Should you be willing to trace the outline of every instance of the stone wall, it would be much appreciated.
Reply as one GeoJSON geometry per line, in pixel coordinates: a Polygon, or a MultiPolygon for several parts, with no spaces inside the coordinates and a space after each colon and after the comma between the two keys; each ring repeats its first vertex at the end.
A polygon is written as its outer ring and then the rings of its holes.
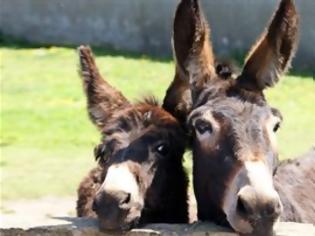
{"type": "MultiPolygon", "coordinates": [[[[47,236],[101,236],[122,235],[122,233],[108,232],[100,232],[96,221],[91,219],[77,218],[63,218],[58,225],[50,226],[45,226],[33,228],[32,227],[23,229],[19,228],[4,229],[0,229],[0,235],[5,236],[11,236],[15,235],[24,236],[32,236],[36,235],[47,236]]],[[[188,225],[182,224],[183,225],[160,224],[148,225],[140,229],[135,229],[125,233],[126,236],[200,236],[236,236],[238,235],[227,229],[208,223],[196,223],[188,225]]],[[[287,223],[279,223],[276,227],[276,236],[315,236],[315,227],[309,224],[287,223]]]]}
{"type": "MultiPolygon", "coordinates": [[[[77,45],[83,43],[96,45],[163,56],[171,54],[171,45],[170,41],[172,21],[173,16],[178,0],[86,0],[1,0],[0,15],[0,32],[6,35],[10,35],[35,42],[62,45],[67,44],[77,45]]],[[[248,49],[262,31],[279,1],[273,0],[201,0],[213,31],[213,40],[217,53],[225,56],[238,51],[243,52],[248,49]]],[[[301,42],[295,63],[299,69],[311,69],[315,72],[315,48],[313,44],[315,40],[315,0],[296,0],[301,17],[301,42]]]]}

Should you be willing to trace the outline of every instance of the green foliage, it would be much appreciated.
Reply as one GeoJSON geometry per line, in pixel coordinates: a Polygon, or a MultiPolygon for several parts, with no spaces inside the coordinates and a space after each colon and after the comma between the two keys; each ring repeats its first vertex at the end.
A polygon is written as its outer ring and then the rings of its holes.
{"type": "MultiPolygon", "coordinates": [[[[77,72],[78,57],[75,50],[71,48],[52,47],[42,48],[3,46],[0,50],[1,90],[1,175],[2,199],[31,198],[47,195],[74,195],[80,180],[94,164],[92,151],[99,139],[99,135],[88,119],[85,107],[85,99],[77,72]]],[[[315,143],[314,105],[315,97],[315,87],[314,80],[309,77],[302,78],[289,76],[283,80],[277,88],[268,90],[268,96],[270,104],[280,109],[285,119],[279,135],[280,145],[280,153],[282,158],[292,157],[305,151],[315,143]]],[[[96,50],[97,62],[102,73],[110,83],[120,90],[131,100],[139,99],[143,96],[153,94],[161,100],[172,78],[174,71],[173,62],[165,60],[156,60],[139,55],[111,53],[101,50],[96,50]]],[[[191,167],[190,155],[186,155],[186,166],[191,167]]]]}

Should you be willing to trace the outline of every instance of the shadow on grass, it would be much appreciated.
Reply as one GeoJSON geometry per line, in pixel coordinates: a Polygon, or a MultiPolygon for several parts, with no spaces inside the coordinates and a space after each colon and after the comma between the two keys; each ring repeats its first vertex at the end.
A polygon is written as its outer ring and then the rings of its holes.
{"type": "MultiPolygon", "coordinates": [[[[158,56],[150,55],[150,53],[145,54],[137,52],[125,50],[116,49],[109,45],[92,45],[93,51],[96,56],[103,56],[122,57],[134,59],[147,59],[152,61],[161,62],[169,62],[173,61],[173,56],[158,56]]],[[[18,38],[12,36],[4,35],[0,30],[0,47],[5,47],[14,49],[25,48],[35,49],[40,47],[44,48],[48,48],[58,46],[75,50],[82,44],[57,44],[41,43],[37,43],[31,42],[27,40],[18,38]]],[[[235,66],[237,72],[241,71],[242,65],[246,57],[246,53],[242,51],[236,50],[231,52],[229,56],[218,56],[218,60],[230,63],[231,65],[235,66]]],[[[307,78],[311,77],[315,80],[315,72],[308,69],[296,69],[297,67],[293,66],[293,69],[291,69],[289,75],[296,76],[302,78],[307,78]]]]}
{"type": "MultiPolygon", "coordinates": [[[[147,59],[152,61],[161,62],[169,62],[174,59],[170,56],[156,56],[125,50],[116,49],[109,45],[92,45],[93,52],[97,56],[103,56],[122,57],[134,59],[147,59]]],[[[61,44],[39,43],[35,43],[24,39],[16,38],[12,36],[4,35],[0,30],[0,47],[4,47],[14,49],[26,49],[47,48],[54,47],[58,46],[70,49],[76,50],[81,44],[61,44]]],[[[85,44],[88,45],[90,44],[85,44]]]]}

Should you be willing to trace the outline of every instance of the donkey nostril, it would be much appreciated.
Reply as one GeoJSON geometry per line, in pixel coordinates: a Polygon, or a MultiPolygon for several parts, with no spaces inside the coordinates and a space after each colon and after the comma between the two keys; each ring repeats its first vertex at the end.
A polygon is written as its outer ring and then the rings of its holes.
{"type": "Polygon", "coordinates": [[[280,201],[273,201],[271,202],[267,204],[266,204],[264,212],[265,217],[266,216],[279,216],[281,212],[281,205],[280,201]]]}
{"type": "Polygon", "coordinates": [[[265,208],[264,212],[263,210],[264,215],[269,216],[273,215],[275,213],[275,209],[274,204],[270,203],[268,204],[266,204],[265,208]]]}
{"type": "Polygon", "coordinates": [[[95,199],[92,204],[92,209],[95,213],[96,212],[98,207],[96,206],[98,205],[95,199]]]}
{"type": "Polygon", "coordinates": [[[128,204],[130,202],[131,198],[131,194],[129,193],[125,193],[121,201],[121,205],[124,204],[128,204]]]}
{"type": "Polygon", "coordinates": [[[249,205],[245,200],[240,197],[239,196],[237,203],[237,211],[241,214],[245,215],[249,215],[253,213],[252,212],[251,209],[249,205]]]}
{"type": "Polygon", "coordinates": [[[244,206],[244,201],[240,198],[238,198],[237,204],[237,208],[238,212],[245,214],[247,210],[246,209],[245,204],[244,206]]]}

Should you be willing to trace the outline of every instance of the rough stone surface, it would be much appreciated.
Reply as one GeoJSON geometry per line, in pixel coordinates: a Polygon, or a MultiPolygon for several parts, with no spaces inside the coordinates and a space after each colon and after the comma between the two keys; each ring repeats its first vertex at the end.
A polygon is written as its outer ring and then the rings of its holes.
{"type": "MultiPolygon", "coordinates": [[[[237,235],[229,230],[209,223],[202,223],[198,222],[190,225],[180,224],[157,224],[147,225],[139,229],[134,229],[128,232],[123,233],[121,232],[100,232],[98,228],[97,221],[92,219],[66,217],[59,220],[63,221],[59,225],[35,227],[17,228],[4,228],[0,229],[0,236],[11,236],[15,235],[22,236],[85,236],[106,236],[104,235],[112,236],[116,235],[135,236],[209,236],[232,236],[237,235]]],[[[315,236],[315,226],[310,224],[286,223],[279,223],[276,227],[276,236],[315,236]]]]}
{"type": "Polygon", "coordinates": [[[75,217],[76,215],[75,209],[76,205],[76,197],[60,197],[46,196],[38,199],[18,199],[7,201],[0,201],[0,228],[16,228],[14,227],[24,228],[35,227],[45,225],[59,225],[64,222],[64,217],[75,217]]]}

